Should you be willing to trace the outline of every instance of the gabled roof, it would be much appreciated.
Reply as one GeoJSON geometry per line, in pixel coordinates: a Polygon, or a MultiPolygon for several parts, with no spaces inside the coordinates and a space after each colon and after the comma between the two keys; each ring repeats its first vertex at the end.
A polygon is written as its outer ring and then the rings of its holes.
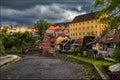
{"type": "Polygon", "coordinates": [[[65,30],[65,27],[63,26],[51,26],[47,29],[50,30],[65,30]]]}
{"type": "Polygon", "coordinates": [[[73,23],[85,21],[89,20],[98,19],[97,14],[99,12],[93,12],[95,13],[90,13],[82,15],[76,16],[71,23],[73,23]]]}
{"type": "Polygon", "coordinates": [[[116,43],[120,42],[120,34],[116,33],[116,30],[114,29],[110,31],[102,37],[99,41],[101,43],[116,43]]]}

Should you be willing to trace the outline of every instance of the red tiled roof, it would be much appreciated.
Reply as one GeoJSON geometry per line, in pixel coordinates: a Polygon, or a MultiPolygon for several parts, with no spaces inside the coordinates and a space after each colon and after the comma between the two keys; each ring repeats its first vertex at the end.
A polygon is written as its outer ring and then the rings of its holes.
{"type": "Polygon", "coordinates": [[[65,27],[63,26],[51,26],[47,29],[50,30],[65,30],[65,27]]]}
{"type": "Polygon", "coordinates": [[[101,38],[100,38],[99,42],[102,43],[116,43],[120,42],[120,34],[118,34],[115,32],[114,31],[116,30],[112,30],[109,32],[101,38]]]}

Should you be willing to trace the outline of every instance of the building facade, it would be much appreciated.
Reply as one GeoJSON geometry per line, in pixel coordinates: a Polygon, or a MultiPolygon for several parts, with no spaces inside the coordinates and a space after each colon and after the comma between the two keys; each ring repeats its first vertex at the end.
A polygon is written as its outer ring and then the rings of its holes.
{"type": "Polygon", "coordinates": [[[95,13],[91,13],[82,15],[76,16],[73,20],[69,25],[69,29],[70,27],[69,32],[70,32],[69,35],[71,39],[79,39],[84,37],[85,36],[99,36],[103,33],[102,32],[106,26],[106,25],[99,22],[100,20],[99,16],[98,18],[97,15],[98,12],[93,12],[95,13]]]}
{"type": "MultiPolygon", "coordinates": [[[[103,56],[105,57],[110,56],[108,57],[112,57],[112,55],[116,46],[117,43],[120,43],[120,35],[117,31],[117,30],[113,29],[111,30],[102,37],[100,38],[99,42],[100,46],[100,50],[97,52],[102,53],[103,56]]],[[[119,32],[120,30],[120,29],[118,29],[119,32]]]]}
{"type": "Polygon", "coordinates": [[[51,26],[47,29],[49,30],[46,30],[46,32],[44,36],[43,42],[42,43],[42,47],[43,53],[48,52],[52,52],[50,53],[55,52],[56,46],[57,44],[61,42],[61,40],[67,39],[67,36],[69,36],[69,28],[68,27],[58,26],[51,26]]]}

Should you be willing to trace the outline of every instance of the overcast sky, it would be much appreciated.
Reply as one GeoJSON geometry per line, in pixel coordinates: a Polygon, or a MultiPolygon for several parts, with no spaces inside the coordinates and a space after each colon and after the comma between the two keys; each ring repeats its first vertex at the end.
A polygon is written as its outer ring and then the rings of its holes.
{"type": "Polygon", "coordinates": [[[44,19],[49,22],[53,23],[64,22],[68,22],[72,21],[75,16],[83,14],[90,13],[92,11],[94,12],[99,10],[101,9],[94,9],[92,6],[92,5],[94,2],[94,0],[0,0],[0,20],[1,18],[0,23],[1,26],[5,24],[14,25],[21,25],[21,26],[25,25],[30,26],[34,25],[34,23],[40,19],[44,19]]]}

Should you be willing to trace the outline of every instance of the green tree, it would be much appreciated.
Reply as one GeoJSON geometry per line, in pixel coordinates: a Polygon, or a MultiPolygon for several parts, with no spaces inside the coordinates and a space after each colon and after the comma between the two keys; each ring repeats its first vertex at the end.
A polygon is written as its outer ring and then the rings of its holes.
{"type": "Polygon", "coordinates": [[[4,44],[3,46],[1,39],[0,42],[0,53],[4,53],[5,49],[4,44]]]}
{"type": "Polygon", "coordinates": [[[120,63],[120,41],[116,46],[115,51],[114,49],[113,57],[116,61],[120,63]]]}
{"type": "Polygon", "coordinates": [[[101,21],[103,23],[107,23],[109,27],[107,28],[106,29],[105,33],[106,31],[107,33],[107,29],[108,30],[111,29],[118,29],[118,28],[120,25],[120,0],[95,0],[94,4],[92,5],[96,8],[97,7],[101,7],[102,8],[98,15],[98,16],[102,16],[103,14],[107,13],[109,16],[101,18],[100,22],[101,21]]]}
{"type": "Polygon", "coordinates": [[[5,32],[5,34],[10,26],[8,25],[4,25],[2,31],[3,32],[5,32]]]}
{"type": "Polygon", "coordinates": [[[38,20],[40,21],[36,21],[38,22],[34,25],[36,26],[38,30],[38,34],[39,34],[41,38],[41,42],[46,31],[49,27],[49,26],[53,24],[46,22],[48,21],[42,20],[38,20]]]}

